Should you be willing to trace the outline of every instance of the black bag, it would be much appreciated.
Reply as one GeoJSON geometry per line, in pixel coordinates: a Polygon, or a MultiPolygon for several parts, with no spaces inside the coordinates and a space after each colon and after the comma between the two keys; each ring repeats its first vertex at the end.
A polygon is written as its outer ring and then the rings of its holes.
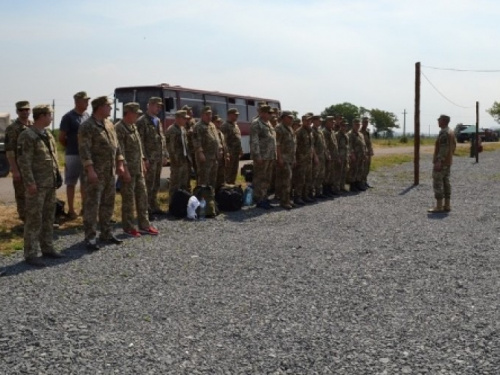
{"type": "Polygon", "coordinates": [[[241,209],[243,204],[243,191],[240,185],[237,186],[233,185],[225,185],[220,188],[216,194],[215,199],[217,203],[218,207],[221,211],[237,211],[241,209]]]}
{"type": "Polygon", "coordinates": [[[55,213],[55,217],[58,218],[58,217],[66,215],[65,212],[65,202],[61,200],[56,198],[55,213]]]}
{"type": "Polygon", "coordinates": [[[253,171],[254,167],[253,164],[245,164],[241,167],[240,172],[240,174],[244,177],[245,181],[245,182],[249,183],[253,182],[253,171]]]}
{"type": "Polygon", "coordinates": [[[187,215],[187,205],[191,195],[187,190],[179,189],[174,193],[169,206],[169,213],[178,218],[185,218],[187,215]]]}
{"type": "Polygon", "coordinates": [[[63,179],[61,174],[59,170],[57,168],[56,173],[56,189],[60,188],[63,184],[63,179]]]}

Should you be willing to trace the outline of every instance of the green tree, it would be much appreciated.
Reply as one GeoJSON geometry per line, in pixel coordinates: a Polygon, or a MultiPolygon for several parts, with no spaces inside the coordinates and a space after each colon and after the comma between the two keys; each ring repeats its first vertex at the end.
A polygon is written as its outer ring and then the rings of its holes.
{"type": "Polygon", "coordinates": [[[342,103],[336,104],[326,108],[321,114],[323,117],[328,116],[334,116],[340,114],[351,124],[353,119],[365,115],[367,111],[364,107],[357,107],[356,105],[346,102],[342,103]]]}
{"type": "Polygon", "coordinates": [[[500,123],[500,102],[497,102],[495,101],[492,106],[492,107],[486,110],[486,112],[490,114],[494,119],[496,122],[500,123]]]}
{"type": "Polygon", "coordinates": [[[373,109],[369,111],[370,117],[370,122],[376,129],[378,133],[385,131],[389,132],[393,132],[394,128],[399,128],[397,116],[394,113],[378,109],[373,109]]]}

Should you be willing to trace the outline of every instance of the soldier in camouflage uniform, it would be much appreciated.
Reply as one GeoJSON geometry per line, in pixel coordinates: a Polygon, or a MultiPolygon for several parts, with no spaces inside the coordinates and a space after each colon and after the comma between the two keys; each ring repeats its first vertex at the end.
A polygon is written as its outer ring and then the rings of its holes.
{"type": "Polygon", "coordinates": [[[372,156],[374,155],[370,132],[367,128],[369,121],[369,117],[363,117],[362,120],[361,133],[363,134],[365,142],[367,149],[367,156],[363,168],[363,178],[361,182],[366,188],[371,188],[367,181],[368,174],[369,174],[372,156]]]}
{"type": "Polygon", "coordinates": [[[353,121],[352,129],[348,134],[349,138],[350,152],[350,163],[349,178],[350,190],[354,192],[361,191],[365,191],[366,189],[362,183],[364,167],[364,165],[367,155],[367,150],[363,134],[360,131],[360,120],[356,118],[353,121]]]}
{"type": "Polygon", "coordinates": [[[312,170],[314,185],[314,197],[322,199],[327,197],[323,193],[323,185],[325,178],[325,170],[327,161],[329,162],[331,159],[329,152],[327,151],[326,144],[323,132],[320,128],[321,124],[321,117],[318,115],[313,115],[311,118],[313,126],[312,130],[314,146],[314,150],[318,160],[318,163],[313,163],[313,172],[312,170]]]}
{"type": "Polygon", "coordinates": [[[336,119],[336,127],[338,127],[338,130],[335,134],[337,140],[339,152],[339,156],[340,162],[336,165],[335,174],[334,192],[347,192],[346,188],[347,176],[349,169],[349,155],[350,151],[349,138],[346,132],[347,128],[347,123],[340,116],[340,119],[336,119]]]}
{"type": "Polygon", "coordinates": [[[181,110],[176,112],[175,117],[175,123],[170,126],[165,133],[166,145],[169,154],[170,162],[170,173],[169,196],[169,207],[172,203],[173,194],[180,189],[191,191],[190,185],[187,184],[190,182],[190,151],[188,147],[187,136],[185,127],[187,122],[190,120],[186,110],[181,110]]]}
{"type": "Polygon", "coordinates": [[[212,121],[217,128],[217,132],[219,139],[219,141],[222,147],[222,153],[218,161],[217,176],[215,189],[216,193],[225,183],[226,179],[225,172],[227,164],[229,164],[229,160],[230,156],[223,132],[221,130],[222,123],[222,119],[219,115],[214,115],[212,121]]]}
{"type": "Polygon", "coordinates": [[[185,126],[187,143],[187,148],[189,151],[189,171],[190,171],[186,185],[190,187],[191,177],[191,173],[195,173],[193,174],[196,175],[196,162],[195,153],[193,145],[193,131],[195,124],[196,126],[196,121],[193,114],[192,107],[188,106],[189,105],[185,105],[180,109],[186,111],[187,117],[188,119],[185,126]]]}
{"type": "Polygon", "coordinates": [[[276,173],[276,192],[280,199],[280,206],[286,209],[291,209],[293,206],[291,202],[292,175],[292,171],[295,166],[296,150],[296,139],[295,134],[292,128],[293,120],[293,114],[289,111],[283,111],[281,115],[281,123],[276,126],[276,148],[277,152],[276,173]]]}
{"type": "Polygon", "coordinates": [[[325,181],[323,187],[323,192],[327,197],[332,197],[339,192],[335,190],[335,168],[340,162],[339,152],[338,147],[337,138],[333,130],[334,119],[333,116],[327,116],[325,120],[325,125],[323,131],[327,152],[329,156],[326,161],[325,168],[325,181]]]}
{"type": "Polygon", "coordinates": [[[53,225],[55,213],[55,203],[56,177],[58,170],[56,143],[51,133],[45,129],[52,123],[52,111],[50,105],[37,105],[33,109],[34,124],[21,133],[18,139],[17,161],[26,191],[26,212],[24,231],[24,256],[27,263],[34,266],[42,267],[46,264],[36,256],[40,249],[44,257],[59,258],[63,256],[53,249],[53,225]]]}
{"type": "Polygon", "coordinates": [[[294,204],[301,205],[314,202],[308,195],[308,185],[312,179],[312,162],[314,153],[313,148],[313,141],[312,130],[310,126],[310,114],[302,115],[302,124],[295,133],[296,137],[296,166],[293,172],[294,204]]]}
{"type": "Polygon", "coordinates": [[[197,182],[198,186],[207,186],[211,187],[207,191],[206,201],[207,201],[206,217],[215,217],[217,213],[215,202],[215,194],[214,187],[216,186],[217,178],[218,160],[223,153],[216,127],[211,121],[212,115],[212,111],[210,106],[205,106],[202,111],[201,120],[194,126],[193,133],[193,146],[195,150],[197,169],[197,182]]]}
{"type": "Polygon", "coordinates": [[[138,117],[142,112],[138,103],[131,102],[123,105],[123,119],[116,124],[115,128],[120,149],[124,157],[124,175],[120,177],[121,185],[120,192],[122,196],[122,226],[125,233],[133,237],[140,237],[141,233],[146,234],[158,235],[158,230],[152,227],[148,218],[148,205],[147,192],[144,175],[145,173],[145,160],[139,135],[135,123],[138,117]],[[134,203],[137,214],[137,218],[139,230],[138,231],[134,223],[134,203]]]}
{"type": "Polygon", "coordinates": [[[251,124],[250,133],[250,142],[251,156],[253,160],[254,170],[253,182],[254,188],[254,198],[257,207],[267,209],[272,208],[268,196],[268,190],[270,186],[272,175],[272,170],[276,157],[276,136],[275,131],[269,122],[272,109],[267,105],[263,105],[260,109],[260,116],[251,124]]]}
{"type": "Polygon", "coordinates": [[[150,214],[157,214],[161,215],[166,214],[166,211],[160,209],[157,196],[160,188],[160,180],[163,164],[166,163],[167,155],[164,133],[161,121],[158,115],[163,107],[162,99],[158,97],[151,97],[148,102],[147,113],[142,116],[138,119],[136,124],[142,143],[142,147],[146,160],[146,184],[148,192],[148,210],[150,214]]]}
{"type": "Polygon", "coordinates": [[[84,209],[83,220],[87,250],[94,251],[100,249],[96,239],[97,227],[97,218],[99,219],[100,229],[100,240],[117,244],[124,242],[112,234],[110,221],[113,214],[115,199],[115,172],[120,176],[124,175],[123,155],[119,146],[114,126],[108,118],[110,114],[112,102],[105,96],[94,98],[91,103],[93,112],[90,118],[80,125],[78,135],[79,153],[86,176],[86,199],[84,203],[84,209]]]}
{"type": "Polygon", "coordinates": [[[431,213],[449,212],[451,209],[450,200],[451,196],[450,173],[453,157],[456,146],[456,140],[454,132],[448,126],[450,121],[450,117],[446,115],[441,115],[438,119],[438,124],[441,129],[435,144],[433,160],[433,171],[432,175],[433,181],[433,187],[436,200],[436,206],[427,211],[431,213]],[[445,201],[443,207],[443,197],[445,201]]]}
{"type": "Polygon", "coordinates": [[[25,189],[17,163],[17,144],[19,135],[25,130],[33,124],[29,119],[30,111],[30,103],[27,101],[20,101],[16,103],[16,111],[19,117],[5,129],[5,146],[6,156],[9,163],[12,174],[15,197],[18,215],[20,220],[25,221],[25,189]]]}
{"type": "Polygon", "coordinates": [[[241,133],[237,121],[239,113],[236,108],[230,108],[227,113],[227,121],[221,126],[221,130],[225,138],[229,153],[229,161],[226,166],[225,173],[226,183],[231,184],[235,184],[238,171],[240,158],[243,154],[241,139],[241,133]]]}

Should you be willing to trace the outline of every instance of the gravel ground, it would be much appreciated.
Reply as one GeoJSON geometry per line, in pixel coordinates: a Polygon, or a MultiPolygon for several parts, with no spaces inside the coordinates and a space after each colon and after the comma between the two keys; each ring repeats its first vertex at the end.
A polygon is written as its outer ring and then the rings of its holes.
{"type": "Polygon", "coordinates": [[[279,209],[270,212],[248,209],[202,222],[164,220],[157,222],[161,236],[129,239],[121,246],[112,245],[90,255],[82,248],[82,233],[61,234],[56,244],[69,257],[43,270],[33,270],[20,263],[22,253],[0,259],[0,266],[7,266],[8,276],[0,278],[0,374],[465,374],[500,374],[499,244],[500,206],[497,196],[500,173],[498,169],[499,152],[482,153],[479,165],[468,158],[456,158],[452,169],[453,211],[448,215],[427,215],[426,209],[434,202],[430,178],[430,155],[423,155],[421,185],[412,189],[413,167],[411,163],[374,173],[369,177],[375,188],[361,194],[345,196],[287,212],[279,209]]]}

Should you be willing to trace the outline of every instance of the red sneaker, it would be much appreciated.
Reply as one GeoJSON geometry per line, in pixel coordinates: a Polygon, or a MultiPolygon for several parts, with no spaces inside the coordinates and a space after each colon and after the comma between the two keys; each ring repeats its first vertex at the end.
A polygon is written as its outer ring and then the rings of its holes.
{"type": "Polygon", "coordinates": [[[141,236],[140,232],[135,229],[131,229],[127,230],[124,230],[124,233],[132,237],[141,237],[141,236]]]}
{"type": "Polygon", "coordinates": [[[140,233],[152,235],[158,235],[159,233],[159,232],[155,227],[151,226],[145,229],[140,229],[140,233]]]}

